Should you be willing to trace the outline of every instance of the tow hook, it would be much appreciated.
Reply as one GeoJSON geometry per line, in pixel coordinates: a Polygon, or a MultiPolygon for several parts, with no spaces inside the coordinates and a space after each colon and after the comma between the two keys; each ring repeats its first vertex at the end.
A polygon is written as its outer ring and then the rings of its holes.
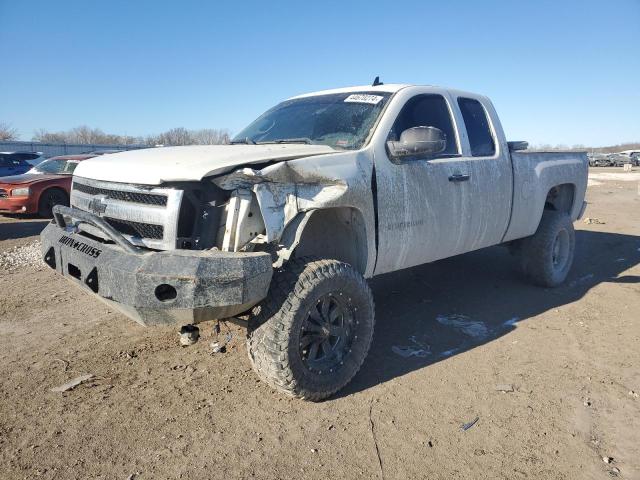
{"type": "Polygon", "coordinates": [[[180,332],[180,344],[184,347],[189,346],[194,344],[198,341],[200,334],[199,329],[197,326],[190,324],[181,327],[180,332]]]}

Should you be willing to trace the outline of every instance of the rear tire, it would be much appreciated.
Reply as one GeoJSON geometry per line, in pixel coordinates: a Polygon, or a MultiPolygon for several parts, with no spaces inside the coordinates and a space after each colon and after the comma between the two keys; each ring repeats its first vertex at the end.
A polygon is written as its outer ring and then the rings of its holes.
{"type": "Polygon", "coordinates": [[[371,292],[364,278],[350,265],[334,260],[324,260],[294,259],[274,275],[268,297],[258,308],[259,312],[249,320],[247,347],[250,360],[254,369],[260,378],[279,391],[306,400],[317,401],[327,398],[348,384],[361,367],[371,345],[374,327],[374,304],[371,292]]]}
{"type": "Polygon", "coordinates": [[[537,230],[534,235],[523,240],[520,253],[521,257],[521,267],[523,272],[534,284],[545,287],[555,287],[564,282],[572,265],[575,247],[575,234],[572,221],[568,214],[550,210],[545,210],[537,230]]]}
{"type": "Polygon", "coordinates": [[[38,215],[45,218],[52,218],[52,207],[58,204],[68,206],[69,204],[67,194],[63,190],[56,188],[51,188],[46,190],[41,194],[38,205],[38,215]]]}

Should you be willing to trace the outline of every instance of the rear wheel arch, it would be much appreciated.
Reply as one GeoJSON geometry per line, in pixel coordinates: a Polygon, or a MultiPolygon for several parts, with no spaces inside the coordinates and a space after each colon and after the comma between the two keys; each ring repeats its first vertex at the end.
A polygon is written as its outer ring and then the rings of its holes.
{"type": "Polygon", "coordinates": [[[552,210],[565,213],[571,215],[575,201],[575,196],[576,188],[574,184],[568,183],[567,183],[554,186],[549,190],[546,196],[544,210],[552,210]]]}

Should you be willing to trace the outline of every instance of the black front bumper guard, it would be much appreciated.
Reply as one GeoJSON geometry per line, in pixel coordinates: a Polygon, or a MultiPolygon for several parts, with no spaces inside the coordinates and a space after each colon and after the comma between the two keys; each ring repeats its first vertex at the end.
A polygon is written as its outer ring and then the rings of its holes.
{"type": "Polygon", "coordinates": [[[128,241],[123,235],[101,218],[93,214],[72,207],[68,207],[61,205],[56,205],[52,208],[54,221],[60,229],[66,230],[68,225],[65,216],[90,224],[104,232],[109,238],[128,253],[138,255],[143,254],[142,250],[128,241]]]}
{"type": "Polygon", "coordinates": [[[182,250],[156,251],[135,246],[103,219],[93,214],[75,208],[54,206],[54,221],[41,232],[43,258],[49,266],[75,283],[88,288],[100,298],[143,325],[165,324],[178,322],[195,323],[206,320],[232,317],[250,309],[267,296],[273,271],[271,255],[266,252],[224,252],[217,250],[182,250]],[[83,222],[103,232],[106,239],[112,240],[114,244],[105,243],[79,233],[83,222]]]}

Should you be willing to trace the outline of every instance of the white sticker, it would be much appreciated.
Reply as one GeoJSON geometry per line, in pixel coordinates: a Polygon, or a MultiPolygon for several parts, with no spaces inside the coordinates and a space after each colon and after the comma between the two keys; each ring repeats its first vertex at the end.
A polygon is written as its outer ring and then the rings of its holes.
{"type": "Polygon", "coordinates": [[[352,94],[345,98],[344,102],[355,103],[361,103],[372,104],[374,105],[380,102],[384,98],[383,96],[364,94],[352,94]]]}

